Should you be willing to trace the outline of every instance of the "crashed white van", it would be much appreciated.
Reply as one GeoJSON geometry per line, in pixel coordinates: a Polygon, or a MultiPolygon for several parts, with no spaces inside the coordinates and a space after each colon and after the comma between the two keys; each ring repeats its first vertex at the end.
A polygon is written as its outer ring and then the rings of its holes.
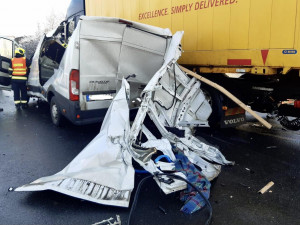
{"type": "Polygon", "coordinates": [[[121,85],[121,78],[126,77],[131,87],[131,107],[138,105],[140,101],[140,93],[151,78],[163,64],[164,57],[170,43],[171,37],[171,33],[169,29],[163,29],[138,23],[121,20],[117,18],[93,17],[88,17],[82,16],[68,42],[66,49],[62,40],[67,36],[61,25],[53,34],[44,37],[40,42],[38,46],[32,62],[31,70],[28,81],[29,95],[41,98],[49,102],[50,106],[52,120],[55,125],[59,125],[63,116],[70,120],[74,124],[78,125],[98,122],[104,118],[105,113],[117,91],[121,85]]]}
{"type": "MultiPolygon", "coordinates": [[[[202,142],[192,135],[192,128],[196,126],[207,126],[211,108],[200,87],[201,83],[194,77],[189,77],[176,62],[181,55],[180,41],[184,32],[178,31],[169,40],[158,36],[157,42],[146,43],[152,47],[146,50],[145,55],[141,54],[147,62],[142,62],[132,52],[139,53],[135,48],[141,49],[144,43],[137,38],[135,44],[128,40],[134,40],[139,33],[132,33],[132,37],[120,45],[118,41],[111,45],[117,45],[115,51],[122,54],[118,58],[122,59],[119,63],[118,70],[127,75],[124,71],[134,72],[137,80],[140,76],[148,78],[143,69],[150,72],[153,68],[162,63],[156,71],[150,75],[151,79],[141,93],[141,102],[136,116],[131,126],[129,118],[130,93],[136,93],[131,90],[135,83],[129,83],[123,78],[121,88],[112,102],[105,117],[99,133],[64,169],[53,175],[41,178],[15,189],[15,191],[33,191],[52,190],[97,203],[128,208],[131,194],[134,188],[134,177],[135,171],[132,159],[151,174],[161,189],[167,194],[185,189],[187,180],[197,183],[201,186],[204,192],[209,189],[210,183],[203,178],[203,182],[188,176],[196,173],[198,177],[202,176],[209,180],[213,180],[221,171],[221,165],[234,165],[233,161],[228,161],[217,148],[202,142]],[[176,165],[178,161],[178,154],[183,154],[188,158],[189,162],[200,167],[201,171],[196,172],[189,169],[178,169],[176,165]],[[147,114],[159,132],[159,134],[154,135],[153,130],[144,121],[147,114]],[[159,48],[161,39],[167,44],[164,55],[151,51],[159,48]],[[133,58],[122,56],[123,50],[133,58]],[[160,161],[161,157],[169,158],[168,162],[160,161]],[[208,184],[207,188],[203,188],[203,183],[208,184]],[[125,60],[128,64],[122,64],[125,60]]],[[[136,29],[130,27],[128,32],[143,32],[136,29]]],[[[208,199],[208,192],[206,196],[201,199],[208,199]]],[[[85,20],[83,20],[81,26],[83,27],[85,20]]],[[[100,22],[96,20],[92,25],[100,22]]],[[[181,161],[181,166],[185,163],[181,161]]]]}

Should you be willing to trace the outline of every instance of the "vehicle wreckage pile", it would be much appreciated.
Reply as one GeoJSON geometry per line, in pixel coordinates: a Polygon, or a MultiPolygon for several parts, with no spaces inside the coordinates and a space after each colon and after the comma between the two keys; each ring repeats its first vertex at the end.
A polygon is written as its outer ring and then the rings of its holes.
{"type": "Polygon", "coordinates": [[[104,119],[100,132],[63,170],[51,176],[41,178],[29,184],[19,187],[14,191],[37,191],[49,189],[72,196],[101,204],[128,207],[131,194],[134,188],[134,180],[135,170],[132,164],[132,158],[142,167],[154,176],[154,179],[166,194],[185,189],[183,199],[185,203],[182,211],[190,214],[205,204],[200,195],[190,196],[191,188],[185,181],[181,181],[185,179],[192,183],[201,190],[205,197],[209,197],[210,180],[218,176],[221,170],[221,165],[234,165],[232,161],[227,161],[218,149],[202,142],[194,136],[192,131],[194,127],[207,126],[207,120],[211,113],[211,108],[200,88],[200,81],[195,78],[191,78],[184,73],[176,63],[181,54],[180,42],[184,32],[177,32],[173,37],[170,45],[164,57],[164,63],[148,83],[141,94],[141,103],[132,125],[129,119],[130,84],[124,78],[121,87],[111,104],[104,119]],[[147,114],[150,118],[161,135],[159,139],[151,132],[151,127],[147,127],[144,122],[147,114]],[[194,206],[188,202],[192,198],[198,198],[199,204],[194,206]],[[170,179],[172,174],[178,175],[184,179],[170,179]],[[197,167],[201,168],[200,172],[197,167]]]}

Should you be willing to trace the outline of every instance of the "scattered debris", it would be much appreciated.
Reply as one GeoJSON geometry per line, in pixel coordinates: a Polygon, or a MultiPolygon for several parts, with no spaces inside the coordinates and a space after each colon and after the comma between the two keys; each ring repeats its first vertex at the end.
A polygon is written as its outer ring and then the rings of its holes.
{"type": "Polygon", "coordinates": [[[13,186],[12,188],[11,186],[8,190],[9,192],[13,192],[14,190],[13,186]]]}
{"type": "Polygon", "coordinates": [[[264,127],[262,125],[255,123],[251,124],[252,127],[264,127]]]}
{"type": "Polygon", "coordinates": [[[257,192],[263,194],[271,188],[274,184],[274,182],[270,181],[272,182],[270,182],[266,185],[260,190],[257,192]]]}
{"type": "Polygon", "coordinates": [[[157,207],[166,215],[167,213],[165,209],[161,206],[157,207]]]}
{"type": "Polygon", "coordinates": [[[249,189],[250,189],[250,186],[242,183],[239,183],[241,186],[246,187],[249,189]]]}
{"type": "Polygon", "coordinates": [[[276,117],[276,115],[268,113],[266,116],[267,119],[275,119],[276,117]]]}
{"type": "Polygon", "coordinates": [[[244,168],[252,174],[256,173],[252,170],[248,168],[244,168]]]}
{"type": "Polygon", "coordinates": [[[115,219],[111,217],[111,218],[104,220],[103,220],[100,222],[98,222],[91,225],[121,225],[121,220],[119,215],[116,215],[116,221],[112,221],[115,219]]]}

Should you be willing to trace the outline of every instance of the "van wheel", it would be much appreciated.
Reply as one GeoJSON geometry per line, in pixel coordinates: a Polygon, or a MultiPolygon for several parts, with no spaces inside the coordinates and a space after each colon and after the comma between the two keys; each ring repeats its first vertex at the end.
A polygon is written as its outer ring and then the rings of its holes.
{"type": "Polygon", "coordinates": [[[51,99],[50,110],[51,118],[54,125],[58,127],[62,125],[62,115],[59,108],[57,104],[56,98],[53,96],[51,99]]]}

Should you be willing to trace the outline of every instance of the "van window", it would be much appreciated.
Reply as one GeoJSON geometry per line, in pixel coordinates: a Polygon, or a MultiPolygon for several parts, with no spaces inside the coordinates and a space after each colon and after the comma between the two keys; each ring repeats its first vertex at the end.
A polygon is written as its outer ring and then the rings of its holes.
{"type": "Polygon", "coordinates": [[[55,37],[46,41],[43,45],[43,47],[40,58],[40,68],[41,84],[43,85],[54,73],[54,69],[58,69],[61,60],[65,51],[65,48],[58,42],[57,42],[55,37]]]}
{"type": "Polygon", "coordinates": [[[9,58],[9,59],[13,57],[13,41],[6,39],[1,38],[0,41],[0,54],[2,57],[9,58]]]}

